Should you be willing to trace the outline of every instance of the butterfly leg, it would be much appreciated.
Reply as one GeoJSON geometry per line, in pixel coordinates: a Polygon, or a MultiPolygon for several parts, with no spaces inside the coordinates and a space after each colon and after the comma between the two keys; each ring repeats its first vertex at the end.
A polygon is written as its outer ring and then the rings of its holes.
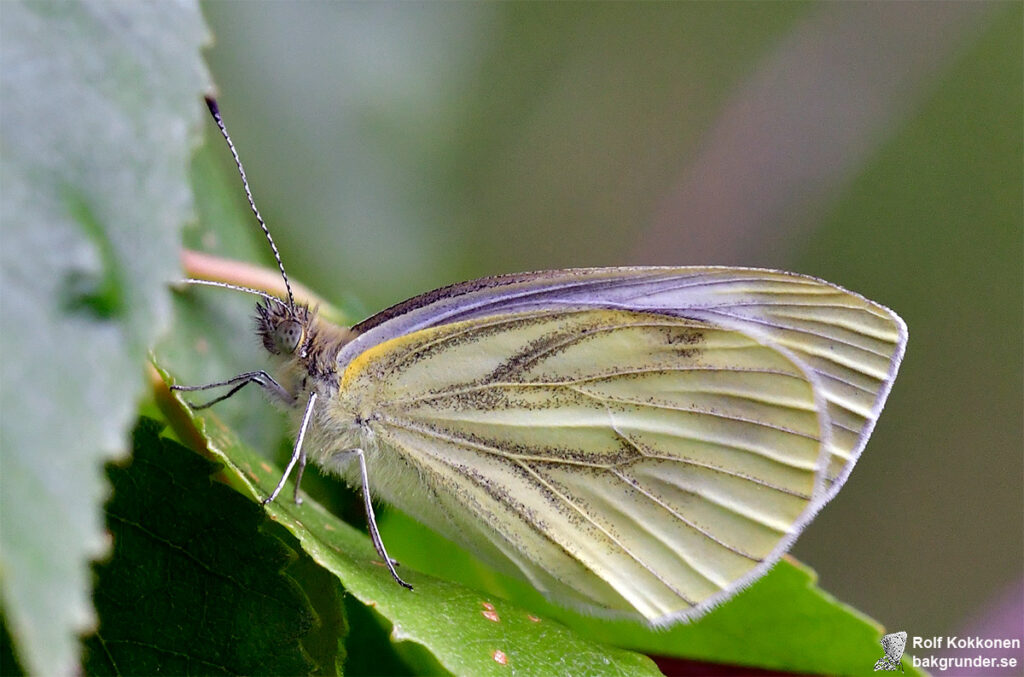
{"type": "Polygon", "coordinates": [[[302,499],[299,495],[299,490],[307,460],[307,454],[302,453],[298,461],[298,466],[296,472],[296,477],[294,485],[293,500],[296,505],[302,505],[302,499]]]}
{"type": "Polygon", "coordinates": [[[280,480],[271,494],[265,499],[261,501],[261,505],[266,505],[274,500],[283,488],[295,465],[299,463],[299,469],[296,481],[294,498],[297,504],[302,502],[298,497],[299,485],[302,473],[306,464],[306,456],[303,446],[303,441],[314,410],[317,395],[314,391],[310,395],[295,442],[291,458],[280,480]]]}
{"type": "Polygon", "coordinates": [[[201,385],[194,386],[174,385],[170,386],[170,390],[186,392],[206,390],[224,386],[233,386],[227,393],[208,402],[198,405],[188,403],[193,410],[204,409],[229,398],[250,383],[254,383],[284,403],[290,405],[294,404],[295,398],[265,371],[260,370],[244,373],[227,380],[201,385]]]}
{"type": "Polygon", "coordinates": [[[381,556],[395,581],[400,585],[412,591],[413,586],[404,581],[396,572],[395,563],[388,555],[378,529],[372,504],[369,488],[368,475],[363,451],[359,449],[353,449],[346,452],[355,455],[358,459],[361,477],[361,486],[365,507],[368,525],[368,530],[377,553],[381,556]]]}

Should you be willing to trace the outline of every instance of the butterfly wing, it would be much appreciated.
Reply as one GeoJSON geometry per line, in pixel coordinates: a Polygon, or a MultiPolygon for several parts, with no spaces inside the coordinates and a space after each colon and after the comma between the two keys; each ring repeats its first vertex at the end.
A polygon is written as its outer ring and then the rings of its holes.
{"type": "Polygon", "coordinates": [[[887,308],[830,283],[812,277],[773,270],[720,267],[659,268],[659,267],[560,270],[485,278],[432,291],[392,307],[353,328],[362,334],[338,355],[341,367],[370,346],[412,332],[446,323],[504,313],[575,308],[619,308],[698,320],[757,337],[765,343],[787,349],[817,377],[830,419],[829,461],[819,507],[832,498],[849,476],[872,431],[894,380],[906,346],[907,332],[903,319],[887,308]]]}
{"type": "Polygon", "coordinates": [[[775,562],[809,516],[814,496],[822,491],[823,435],[828,436],[827,416],[812,377],[786,352],[738,332],[687,319],[632,311],[594,309],[557,312],[531,311],[460,321],[414,332],[370,348],[348,366],[337,403],[367,421],[377,448],[366,458],[377,494],[565,603],[637,615],[658,623],[701,611],[775,562]],[[394,474],[396,464],[414,469],[414,479],[394,474]]]}
{"type": "Polygon", "coordinates": [[[884,657],[877,660],[874,666],[874,671],[895,671],[898,667],[894,665],[885,657],[884,657]]]}
{"type": "Polygon", "coordinates": [[[899,664],[905,649],[908,634],[904,631],[887,634],[881,639],[881,643],[885,652],[887,658],[895,664],[899,664]]]}
{"type": "Polygon", "coordinates": [[[864,444],[894,376],[907,334],[892,312],[827,283],[786,273],[728,268],[640,269],[559,271],[481,280],[425,294],[354,327],[361,334],[338,355],[344,378],[335,405],[369,423],[371,452],[366,456],[374,489],[382,497],[563,602],[606,612],[640,616],[657,625],[698,614],[766,571],[820,506],[838,489],[864,444]]]}

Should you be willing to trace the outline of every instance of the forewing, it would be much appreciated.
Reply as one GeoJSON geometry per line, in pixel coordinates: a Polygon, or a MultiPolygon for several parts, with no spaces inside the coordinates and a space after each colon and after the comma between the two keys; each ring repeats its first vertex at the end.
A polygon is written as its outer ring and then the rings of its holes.
{"type": "Polygon", "coordinates": [[[818,508],[832,498],[845,481],[866,444],[894,380],[905,348],[908,333],[902,320],[889,309],[842,288],[816,278],[772,270],[714,267],[686,268],[615,268],[564,270],[487,278],[435,290],[386,310],[353,328],[362,334],[344,349],[338,359],[342,367],[368,348],[403,335],[454,322],[491,317],[507,313],[603,308],[655,313],[694,320],[737,331],[789,352],[802,368],[813,373],[827,407],[830,424],[829,460],[823,490],[817,498],[818,508]]]}
{"type": "Polygon", "coordinates": [[[418,330],[376,345],[353,360],[344,373],[340,391],[364,398],[352,406],[366,413],[378,445],[369,476],[379,495],[564,602],[612,612],[638,614],[656,624],[699,613],[765,571],[781,554],[813,513],[815,495],[820,495],[829,425],[817,378],[787,350],[742,331],[675,316],[625,310],[589,309],[560,311],[536,310],[478,317],[418,330]],[[413,467],[423,489],[415,496],[404,483],[388,483],[388,463],[413,467]]]}
{"type": "Polygon", "coordinates": [[[900,632],[887,634],[881,639],[881,643],[888,658],[897,665],[899,663],[905,650],[907,634],[904,630],[900,632]]]}

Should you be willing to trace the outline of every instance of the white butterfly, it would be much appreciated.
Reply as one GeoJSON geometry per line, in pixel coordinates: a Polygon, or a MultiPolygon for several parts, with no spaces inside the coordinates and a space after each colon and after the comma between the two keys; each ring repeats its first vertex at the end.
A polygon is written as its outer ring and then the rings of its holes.
{"type": "Polygon", "coordinates": [[[904,652],[908,634],[904,631],[887,634],[883,636],[880,642],[884,649],[885,655],[877,661],[874,667],[874,671],[895,671],[898,667],[901,672],[904,672],[901,662],[902,656],[904,652]]]}
{"type": "Polygon", "coordinates": [[[812,517],[842,486],[867,442],[896,374],[907,340],[906,326],[894,312],[828,282],[781,271],[722,267],[576,269],[486,278],[442,288],[394,306],[349,329],[326,323],[302,305],[265,294],[258,315],[259,334],[281,368],[277,380],[261,370],[208,386],[177,387],[184,390],[256,383],[296,409],[301,429],[286,473],[268,500],[274,499],[297,464],[296,492],[307,458],[363,490],[373,544],[401,584],[375,526],[370,492],[470,549],[505,572],[525,579],[556,601],[600,614],[638,617],[655,626],[693,618],[761,576],[777,561],[812,517]]]}

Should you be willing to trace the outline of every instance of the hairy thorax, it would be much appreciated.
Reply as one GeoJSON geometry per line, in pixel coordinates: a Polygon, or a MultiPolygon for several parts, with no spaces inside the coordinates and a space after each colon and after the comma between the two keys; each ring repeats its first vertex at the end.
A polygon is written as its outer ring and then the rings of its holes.
{"type": "Polygon", "coordinates": [[[300,309],[300,320],[303,325],[303,338],[297,350],[289,355],[278,355],[278,363],[275,375],[284,388],[295,397],[292,406],[294,427],[299,430],[309,397],[316,392],[317,400],[304,442],[308,458],[328,470],[347,476],[340,461],[350,456],[342,453],[354,449],[366,449],[365,425],[360,425],[366,415],[362,410],[366,398],[352,397],[340,390],[342,370],[337,363],[338,354],[344,346],[358,335],[350,329],[320,320],[313,312],[300,309]]]}

